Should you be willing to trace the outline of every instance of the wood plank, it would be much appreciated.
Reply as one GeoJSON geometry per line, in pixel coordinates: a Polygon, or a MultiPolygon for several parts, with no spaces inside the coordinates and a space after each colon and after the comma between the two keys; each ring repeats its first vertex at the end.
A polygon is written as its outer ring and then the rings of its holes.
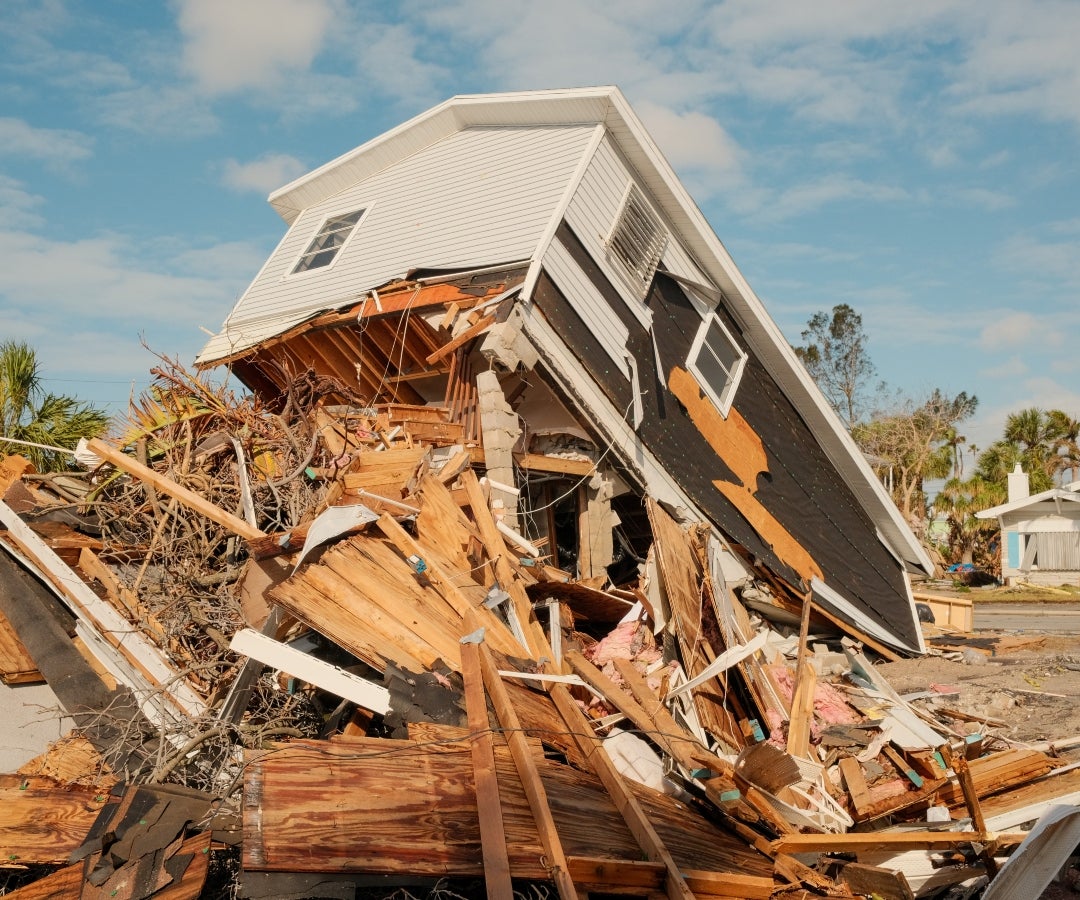
{"type": "Polygon", "coordinates": [[[66,785],[62,786],[51,779],[31,776],[13,776],[3,780],[0,791],[0,859],[24,865],[58,865],[66,862],[70,854],[81,845],[107,799],[107,795],[96,788],[66,785]]]}
{"type": "Polygon", "coordinates": [[[484,316],[458,336],[427,356],[425,360],[429,366],[434,364],[458,348],[463,346],[489,328],[496,320],[495,313],[484,316]]]}
{"type": "MultiPolygon", "coordinates": [[[[590,475],[596,470],[596,463],[590,460],[577,460],[542,454],[514,452],[513,457],[515,465],[527,471],[532,471],[556,474],[563,474],[581,477],[590,475]]],[[[486,467],[486,457],[483,449],[470,447],[468,451],[473,463],[481,466],[486,467]]]]}
{"type": "Polygon", "coordinates": [[[20,639],[6,616],[0,611],[0,679],[6,684],[40,683],[45,680],[38,669],[35,661],[20,639]]]}
{"type": "Polygon", "coordinates": [[[244,520],[221,509],[194,492],[134,460],[116,448],[95,437],[87,443],[87,448],[104,460],[182,503],[186,507],[202,515],[231,532],[250,540],[264,536],[264,532],[250,525],[244,520]]]}
{"type": "Polygon", "coordinates": [[[562,900],[576,900],[579,894],[571,879],[568,865],[560,836],[552,814],[548,798],[533,756],[529,749],[519,720],[488,648],[482,644],[478,647],[483,680],[495,709],[499,723],[503,729],[517,772],[526,795],[547,857],[551,876],[562,900]]]}
{"type": "Polygon", "coordinates": [[[1024,840],[1026,833],[991,833],[968,831],[923,831],[911,832],[889,831],[876,831],[867,833],[821,834],[796,833],[785,835],[773,841],[772,846],[778,852],[798,854],[803,853],[846,853],[868,851],[944,850],[972,843],[987,844],[993,842],[996,847],[1016,846],[1024,840]]]}
{"type": "Polygon", "coordinates": [[[626,784],[580,709],[563,684],[553,684],[550,691],[553,700],[591,769],[605,787],[634,837],[638,841],[646,860],[664,863],[665,869],[664,889],[669,900],[689,900],[694,897],[673,858],[626,784]]]}
{"type": "MultiPolygon", "coordinates": [[[[474,643],[465,641],[461,647],[461,668],[464,682],[466,709],[469,725],[473,773],[484,866],[485,891],[489,900],[511,900],[513,894],[498,780],[495,767],[493,739],[488,714],[487,697],[484,689],[479,647],[474,643]]],[[[469,625],[475,624],[475,617],[470,617],[469,625]]]]}
{"type": "Polygon", "coordinates": [[[841,870],[841,880],[858,894],[887,897],[891,900],[915,900],[915,896],[903,872],[890,870],[879,867],[857,863],[850,863],[841,870]]]}
{"type": "Polygon", "coordinates": [[[803,599],[795,675],[795,684],[791,704],[787,745],[787,751],[791,756],[809,758],[810,754],[810,730],[813,722],[814,706],[814,694],[817,682],[816,672],[809,662],[807,645],[812,604],[811,594],[807,593],[803,599]]]}
{"type": "Polygon", "coordinates": [[[522,581],[518,578],[504,539],[496,524],[481,486],[475,474],[470,468],[460,475],[462,484],[466,492],[480,539],[494,567],[495,573],[501,587],[509,593],[519,621],[528,639],[528,651],[536,660],[547,659],[556,668],[555,658],[544,632],[532,615],[531,604],[522,581]]]}
{"type": "MultiPolygon", "coordinates": [[[[466,743],[448,745],[354,737],[346,742],[294,741],[266,751],[245,753],[243,866],[246,871],[336,872],[443,877],[481,877],[482,857],[470,752],[466,743]],[[363,803],[357,803],[357,784],[363,785],[363,803]]],[[[568,855],[628,861],[640,859],[640,851],[601,784],[585,772],[537,755],[535,759],[568,855]]],[[[680,802],[638,785],[630,785],[681,868],[768,877],[774,868],[770,859],[738,837],[680,802]]],[[[496,743],[495,756],[512,877],[546,880],[543,848],[509,749],[496,743]]]]}
{"type": "Polygon", "coordinates": [[[81,900],[84,881],[84,863],[77,863],[62,868],[53,873],[9,893],[4,894],[5,898],[15,898],[15,900],[81,900]]]}
{"type": "Polygon", "coordinates": [[[865,816],[872,805],[872,801],[860,762],[854,757],[843,757],[839,760],[838,765],[852,802],[853,809],[857,816],[865,816]]]}
{"type": "Polygon", "coordinates": [[[601,694],[639,730],[642,736],[655,744],[688,772],[703,768],[719,772],[726,779],[733,775],[734,770],[730,763],[708,752],[681,727],[671,734],[666,728],[660,727],[632,695],[625,691],[576,650],[567,650],[566,658],[575,672],[601,694]]]}

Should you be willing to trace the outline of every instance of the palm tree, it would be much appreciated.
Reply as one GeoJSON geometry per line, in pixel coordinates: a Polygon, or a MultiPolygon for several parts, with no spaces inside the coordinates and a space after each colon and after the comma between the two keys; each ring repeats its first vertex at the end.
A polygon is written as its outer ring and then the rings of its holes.
{"type": "Polygon", "coordinates": [[[1080,463],[1080,420],[1069,416],[1061,410],[1050,410],[1046,415],[1052,422],[1057,436],[1054,441],[1054,455],[1051,461],[1057,474],[1063,478],[1066,471],[1070,472],[1070,480],[1075,479],[1080,463]]]}
{"type": "Polygon", "coordinates": [[[70,397],[45,392],[41,384],[42,379],[36,351],[24,342],[5,341],[0,344],[0,457],[14,453],[26,456],[39,471],[56,471],[69,467],[69,455],[55,448],[75,448],[79,438],[97,436],[103,432],[109,421],[105,412],[70,397]]]}
{"type": "MultiPolygon", "coordinates": [[[[998,521],[977,519],[974,514],[1002,503],[1005,499],[1005,489],[1001,483],[986,480],[977,474],[965,481],[955,477],[946,482],[934,502],[945,511],[949,529],[949,546],[951,562],[973,563],[978,552],[986,550],[989,541],[999,530],[998,521]]],[[[993,563],[991,559],[981,559],[982,563],[993,563]]]]}

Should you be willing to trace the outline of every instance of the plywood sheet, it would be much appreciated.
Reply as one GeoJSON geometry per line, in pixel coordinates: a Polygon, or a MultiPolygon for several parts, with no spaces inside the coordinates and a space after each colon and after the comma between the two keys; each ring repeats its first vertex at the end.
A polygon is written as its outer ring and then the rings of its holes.
{"type": "MultiPolygon", "coordinates": [[[[243,868],[254,871],[345,872],[473,877],[481,874],[481,846],[468,747],[431,749],[420,742],[362,739],[341,743],[305,741],[246,757],[243,868]]],[[[594,778],[565,765],[538,758],[537,763],[566,854],[627,860],[641,858],[639,849],[605,791],[594,778]]],[[[689,868],[767,876],[772,873],[771,861],[673,799],[634,785],[635,794],[678,863],[689,868]]],[[[496,763],[511,870],[515,878],[545,878],[541,848],[526,799],[507,749],[495,746],[496,763]]]]}

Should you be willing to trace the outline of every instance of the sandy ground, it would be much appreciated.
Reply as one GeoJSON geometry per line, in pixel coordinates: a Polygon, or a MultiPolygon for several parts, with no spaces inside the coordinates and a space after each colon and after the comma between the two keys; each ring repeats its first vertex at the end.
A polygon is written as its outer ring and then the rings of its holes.
{"type": "Polygon", "coordinates": [[[930,691],[934,695],[917,703],[947,707],[990,720],[985,727],[970,722],[965,732],[978,731],[1010,741],[1027,742],[1054,741],[1080,736],[1080,635],[1049,635],[979,632],[979,638],[962,648],[939,655],[880,664],[878,669],[901,695],[930,691]]]}

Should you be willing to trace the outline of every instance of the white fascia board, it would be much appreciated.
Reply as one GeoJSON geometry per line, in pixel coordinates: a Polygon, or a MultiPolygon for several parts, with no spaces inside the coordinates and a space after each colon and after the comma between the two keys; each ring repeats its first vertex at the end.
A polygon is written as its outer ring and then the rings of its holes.
{"type": "Polygon", "coordinates": [[[1022,498],[975,513],[976,517],[982,519],[994,518],[1044,502],[1052,501],[1059,502],[1063,500],[1071,502],[1080,502],[1080,494],[1070,490],[1059,488],[1053,488],[1035,495],[1022,498]]]}
{"type": "Polygon", "coordinates": [[[230,644],[231,650],[279,670],[355,704],[374,713],[384,715],[390,710],[390,694],[388,689],[288,645],[277,641],[252,629],[244,628],[235,634],[230,644]]]}

